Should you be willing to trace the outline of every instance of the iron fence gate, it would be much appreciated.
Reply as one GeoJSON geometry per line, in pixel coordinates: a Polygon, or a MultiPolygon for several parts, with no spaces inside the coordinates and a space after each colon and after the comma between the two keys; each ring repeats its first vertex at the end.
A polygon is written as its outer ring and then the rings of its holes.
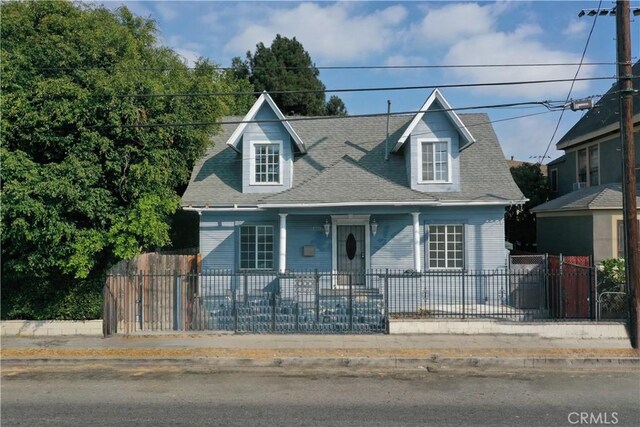
{"type": "Polygon", "coordinates": [[[268,271],[255,272],[209,271],[201,273],[126,273],[109,275],[104,290],[104,335],[116,333],[128,334],[147,331],[229,331],[253,333],[382,333],[388,330],[389,319],[436,319],[440,318],[457,319],[477,318],[513,321],[539,321],[596,320],[592,268],[564,264],[562,269],[536,267],[520,270],[506,269],[471,271],[466,270],[417,272],[410,270],[372,270],[356,274],[313,271],[280,273],[268,271]]]}
{"type": "Polygon", "coordinates": [[[240,273],[228,271],[211,271],[206,273],[126,274],[108,275],[104,293],[105,335],[143,331],[174,330],[210,330],[261,333],[384,333],[387,329],[387,300],[383,291],[370,285],[381,282],[371,274],[364,274],[367,280],[354,283],[352,274],[310,272],[306,273],[282,274],[271,272],[240,273]]]}

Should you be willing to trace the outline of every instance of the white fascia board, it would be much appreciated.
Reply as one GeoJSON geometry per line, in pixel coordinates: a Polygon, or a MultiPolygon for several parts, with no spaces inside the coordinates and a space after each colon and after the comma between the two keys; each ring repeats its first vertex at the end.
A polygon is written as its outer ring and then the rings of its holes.
{"type": "Polygon", "coordinates": [[[264,211],[269,209],[290,208],[311,208],[334,207],[350,207],[373,206],[476,206],[500,206],[517,205],[525,203],[529,199],[523,199],[519,200],[481,201],[426,201],[404,202],[338,202],[316,203],[291,203],[259,204],[254,207],[236,207],[232,206],[224,207],[196,207],[190,206],[182,207],[183,210],[201,212],[230,211],[264,211]]]}
{"type": "Polygon", "coordinates": [[[207,212],[228,211],[263,211],[263,209],[256,207],[235,207],[231,206],[227,207],[198,207],[189,206],[185,207],[182,207],[182,210],[189,211],[194,211],[199,213],[202,212],[207,212]]]}
{"type": "Polygon", "coordinates": [[[371,206],[505,206],[525,203],[527,199],[521,200],[487,201],[443,201],[389,202],[338,202],[316,203],[295,203],[287,204],[283,203],[273,204],[259,204],[258,207],[263,209],[276,208],[310,208],[333,207],[348,207],[371,206]]]}
{"type": "Polygon", "coordinates": [[[248,123],[254,119],[257,113],[264,103],[266,102],[291,136],[302,154],[308,152],[304,143],[291,126],[268,93],[265,90],[256,101],[243,119],[241,124],[237,127],[227,141],[226,144],[230,146],[235,150],[238,151],[237,144],[245,129],[248,123]]]}
{"type": "MultiPolygon", "coordinates": [[[[619,133],[620,123],[616,121],[616,122],[592,132],[585,134],[573,139],[565,141],[556,145],[556,149],[561,150],[565,150],[573,146],[602,137],[607,137],[607,139],[613,137],[619,133]],[[611,135],[606,135],[614,131],[615,133],[611,135]]],[[[633,116],[634,128],[634,132],[640,128],[640,113],[633,116]]]]}
{"type": "Polygon", "coordinates": [[[439,90],[436,88],[430,95],[425,102],[418,113],[416,114],[411,122],[392,150],[393,153],[397,152],[408,138],[424,115],[434,102],[436,99],[441,104],[447,115],[457,128],[463,138],[467,141],[467,145],[475,142],[475,139],[449,104],[439,90]]]}

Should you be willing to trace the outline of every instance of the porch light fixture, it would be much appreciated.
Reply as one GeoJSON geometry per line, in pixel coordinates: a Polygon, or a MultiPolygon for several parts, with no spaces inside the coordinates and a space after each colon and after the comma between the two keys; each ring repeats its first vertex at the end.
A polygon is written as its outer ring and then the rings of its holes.
{"type": "Polygon", "coordinates": [[[375,236],[377,234],[378,226],[377,222],[376,221],[374,217],[370,225],[372,234],[375,236]]]}
{"type": "Polygon", "coordinates": [[[331,224],[330,224],[328,219],[326,219],[323,228],[324,226],[324,231],[326,236],[328,237],[330,233],[331,229],[331,224]]]}

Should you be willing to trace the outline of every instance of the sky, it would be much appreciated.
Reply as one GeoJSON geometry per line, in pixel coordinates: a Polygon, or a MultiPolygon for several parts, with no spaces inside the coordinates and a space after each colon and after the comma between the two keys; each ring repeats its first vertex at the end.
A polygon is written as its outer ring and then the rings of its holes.
{"type": "MultiPolygon", "coordinates": [[[[579,63],[592,27],[593,31],[584,59],[585,63],[608,63],[603,65],[582,65],[578,78],[615,76],[615,17],[577,17],[580,9],[598,8],[599,1],[514,1],[480,2],[426,1],[419,2],[353,1],[328,2],[164,1],[101,1],[108,9],[116,9],[124,4],[135,14],[155,20],[158,26],[160,42],[176,51],[190,66],[200,57],[205,57],[222,66],[229,66],[233,57],[243,57],[261,41],[268,47],[277,34],[299,40],[317,66],[419,65],[488,64],[579,63]]],[[[441,68],[349,70],[321,70],[319,77],[328,89],[436,85],[558,79],[572,79],[578,69],[577,65],[554,67],[441,68]]],[[[550,112],[541,105],[515,108],[486,108],[470,111],[488,113],[506,157],[526,161],[547,163],[561,155],[554,145],[584,113],[566,110],[561,120],[559,111],[550,112]],[[551,146],[546,156],[542,157],[551,141],[551,146]],[[552,137],[560,120],[556,135],[552,137]]],[[[563,101],[568,97],[571,82],[553,84],[441,89],[453,108],[471,107],[530,101],[563,101]]],[[[339,93],[350,114],[385,113],[390,99],[393,112],[420,110],[432,89],[416,90],[339,93]]],[[[605,94],[614,80],[576,81],[571,94],[572,99],[605,94]]],[[[632,56],[636,62],[640,54],[640,17],[632,18],[632,56]]],[[[602,8],[611,8],[616,2],[602,1],[602,8]]],[[[632,1],[632,7],[640,7],[640,1],[632,1]]]]}

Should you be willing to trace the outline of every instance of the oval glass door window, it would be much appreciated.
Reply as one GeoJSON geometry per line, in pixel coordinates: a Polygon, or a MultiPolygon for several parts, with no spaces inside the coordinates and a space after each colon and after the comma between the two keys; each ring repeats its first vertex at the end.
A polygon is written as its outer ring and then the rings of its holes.
{"type": "Polygon", "coordinates": [[[347,236],[346,243],[346,253],[349,260],[353,260],[355,256],[357,247],[356,239],[352,232],[347,236]]]}

